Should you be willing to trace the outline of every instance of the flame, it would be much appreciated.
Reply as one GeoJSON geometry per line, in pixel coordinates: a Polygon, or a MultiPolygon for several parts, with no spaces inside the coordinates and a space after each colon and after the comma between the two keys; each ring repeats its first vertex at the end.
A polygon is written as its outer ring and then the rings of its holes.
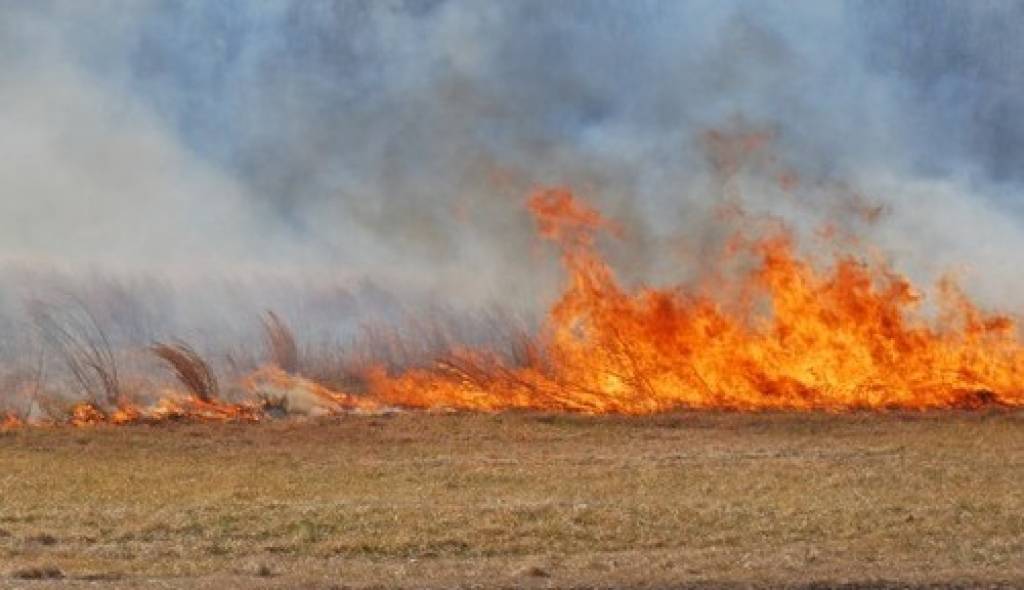
{"type": "MultiPolygon", "coordinates": [[[[799,255],[793,235],[778,223],[758,225],[758,237],[738,235],[727,244],[718,267],[747,269],[734,273],[721,272],[705,280],[661,288],[624,286],[597,249],[598,238],[604,234],[622,237],[622,229],[564,188],[538,189],[526,202],[541,238],[557,246],[567,278],[563,292],[551,307],[541,330],[527,345],[525,360],[514,364],[488,349],[461,348],[428,367],[389,373],[381,363],[365,371],[366,396],[337,391],[273,365],[260,368],[237,384],[248,401],[233,403],[198,394],[165,391],[153,405],[141,406],[126,401],[109,410],[85,401],[73,406],[65,423],[76,426],[151,423],[180,420],[258,422],[277,412],[312,415],[389,411],[393,407],[487,411],[519,409],[589,413],[647,414],[685,408],[748,410],[816,410],[973,408],[989,405],[1024,407],[1024,350],[1013,318],[981,311],[950,278],[938,283],[937,314],[923,313],[921,292],[885,263],[839,252],[826,264],[815,264],[799,255]],[[741,257],[754,264],[730,264],[741,257]]],[[[728,219],[751,222],[737,202],[731,202],[719,212],[728,219]]],[[[21,418],[0,414],[0,430],[22,426],[21,418]]],[[[833,231],[824,231],[821,237],[845,241],[833,231]]]]}
{"type": "Polygon", "coordinates": [[[9,430],[21,427],[25,424],[22,419],[12,413],[4,413],[0,415],[0,431],[9,430]]]}
{"type": "Polygon", "coordinates": [[[252,422],[261,420],[265,414],[257,403],[246,403],[238,404],[215,401],[205,401],[194,396],[167,393],[152,405],[144,407],[125,402],[110,411],[106,411],[97,405],[90,402],[80,402],[72,406],[67,423],[73,426],[90,426],[102,424],[111,424],[115,425],[153,423],[168,421],[203,421],[214,422],[245,421],[252,422]]]}
{"type": "MultiPolygon", "coordinates": [[[[352,412],[380,412],[390,410],[378,401],[370,398],[332,390],[311,380],[287,372],[277,366],[267,365],[246,376],[239,385],[250,400],[240,403],[230,403],[214,399],[206,400],[196,396],[168,390],[164,392],[155,403],[144,407],[124,400],[111,410],[105,410],[93,402],[79,402],[72,406],[66,421],[68,425],[81,427],[98,425],[151,424],[173,421],[233,422],[257,422],[263,420],[277,408],[306,415],[334,415],[352,412]]],[[[13,428],[23,423],[15,417],[10,415],[0,421],[0,428],[13,428]]]]}
{"type": "Polygon", "coordinates": [[[563,188],[538,190],[527,202],[541,237],[557,243],[568,278],[565,290],[548,314],[546,325],[526,366],[509,366],[485,351],[460,350],[434,367],[391,376],[379,367],[368,374],[372,396],[386,403],[421,408],[443,407],[488,411],[518,408],[603,413],[645,414],[681,408],[846,410],[855,409],[978,407],[987,404],[1024,406],[1024,351],[1011,317],[983,313],[949,279],[940,284],[939,320],[930,322],[919,309],[922,297],[907,280],[883,264],[869,265],[850,255],[837,255],[830,266],[820,270],[797,255],[792,236],[781,228],[765,238],[734,240],[726,256],[746,252],[758,262],[753,269],[729,281],[667,288],[625,289],[596,250],[595,239],[601,231],[619,232],[617,227],[563,188]],[[722,301],[721,293],[740,293],[736,301],[722,301]]]}

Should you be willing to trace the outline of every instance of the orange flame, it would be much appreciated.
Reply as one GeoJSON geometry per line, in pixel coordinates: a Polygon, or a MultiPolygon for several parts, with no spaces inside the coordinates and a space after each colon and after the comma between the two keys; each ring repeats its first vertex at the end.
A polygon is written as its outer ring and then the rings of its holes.
{"type": "Polygon", "coordinates": [[[12,413],[0,414],[0,431],[15,429],[24,425],[22,419],[12,413]]]}
{"type": "MultiPolygon", "coordinates": [[[[275,366],[264,366],[246,377],[241,383],[242,389],[252,399],[241,403],[229,403],[214,399],[207,400],[191,395],[167,390],[153,405],[141,406],[125,401],[112,410],[107,411],[92,402],[79,402],[72,406],[66,421],[68,425],[81,427],[98,425],[151,424],[174,421],[232,422],[257,422],[265,419],[273,409],[290,403],[293,407],[284,409],[307,415],[330,415],[351,412],[376,412],[388,409],[373,399],[332,390],[308,379],[287,372],[275,366]]],[[[0,421],[0,428],[21,426],[22,422],[12,414],[0,421]]]]}
{"type": "Polygon", "coordinates": [[[89,402],[81,402],[73,405],[67,423],[73,426],[89,426],[103,424],[112,424],[116,425],[152,423],[168,421],[209,421],[216,422],[245,421],[259,421],[263,416],[262,408],[256,403],[236,404],[214,401],[205,401],[193,396],[178,396],[174,394],[167,394],[151,406],[143,407],[125,403],[108,412],[89,402]]]}
{"type": "MultiPolygon", "coordinates": [[[[537,190],[527,201],[540,237],[558,245],[567,277],[565,289],[549,311],[541,332],[527,347],[526,361],[513,365],[489,350],[462,348],[428,368],[390,374],[380,365],[366,371],[367,396],[336,391],[272,365],[257,370],[239,384],[251,401],[232,403],[170,391],[151,407],[124,402],[111,411],[83,401],[72,407],[67,423],[76,426],[174,421],[261,421],[275,410],[310,415],[387,411],[388,407],[445,408],[484,411],[527,409],[589,413],[647,414],[683,408],[816,410],[973,408],[985,405],[1024,406],[1024,350],[1013,318],[980,311],[950,278],[939,283],[939,313],[934,319],[918,310],[922,297],[909,281],[883,263],[868,264],[849,254],[836,255],[829,266],[819,267],[798,256],[792,235],[776,224],[766,236],[753,239],[738,236],[726,244],[722,266],[735,256],[748,255],[757,263],[737,275],[664,288],[625,288],[596,249],[600,233],[621,235],[622,229],[562,187],[537,190]]],[[[24,423],[12,414],[0,414],[0,429],[16,428],[24,423]]],[[[741,221],[749,221],[741,209],[728,210],[741,221]]]]}
{"type": "Polygon", "coordinates": [[[973,407],[989,403],[1024,406],[1024,352],[1012,318],[981,312],[949,280],[940,285],[942,311],[936,326],[916,310],[920,297],[907,280],[882,264],[872,268],[851,256],[837,256],[831,267],[820,271],[796,255],[792,238],[782,230],[767,238],[736,242],[760,263],[728,285],[625,290],[594,246],[597,232],[618,229],[563,188],[540,190],[528,202],[541,236],[558,244],[569,278],[564,293],[551,309],[531,363],[511,368],[491,353],[463,349],[430,370],[414,370],[393,377],[376,368],[369,376],[372,394],[381,401],[402,406],[495,410],[514,408],[641,414],[683,408],[848,410],[852,409],[973,407]],[[739,292],[743,294],[733,306],[705,293],[739,292]]]}

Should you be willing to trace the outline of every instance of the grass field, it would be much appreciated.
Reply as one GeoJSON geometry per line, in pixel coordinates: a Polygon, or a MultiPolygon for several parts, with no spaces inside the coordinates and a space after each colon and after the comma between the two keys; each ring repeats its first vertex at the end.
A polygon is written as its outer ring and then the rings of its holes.
{"type": "Polygon", "coordinates": [[[215,425],[189,424],[81,429],[23,429],[0,433],[0,587],[307,588],[354,587],[683,587],[879,585],[1024,586],[1024,413],[989,411],[974,413],[894,414],[682,414],[645,418],[512,414],[491,415],[406,413],[389,416],[355,416],[321,421],[215,425]]]}

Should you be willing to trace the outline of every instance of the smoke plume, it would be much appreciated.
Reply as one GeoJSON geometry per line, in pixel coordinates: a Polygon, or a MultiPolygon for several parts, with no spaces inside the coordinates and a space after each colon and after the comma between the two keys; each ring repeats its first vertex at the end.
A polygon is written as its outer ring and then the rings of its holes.
{"type": "Polygon", "coordinates": [[[699,268],[702,248],[720,237],[713,212],[734,191],[748,210],[785,220],[808,235],[826,220],[854,230],[924,285],[953,270],[983,303],[1019,312],[1017,253],[1024,251],[1021,210],[1014,197],[1024,177],[1019,155],[1024,135],[1024,100],[1020,95],[1024,3],[1007,1],[967,2],[540,1],[484,2],[466,0],[217,2],[53,0],[0,6],[0,315],[9,335],[21,330],[24,300],[73,292],[133,342],[169,332],[222,340],[254,336],[262,309],[275,308],[306,329],[338,337],[371,316],[396,314],[406,300],[440,302],[455,309],[497,304],[527,311],[545,304],[558,287],[559,270],[534,237],[521,201],[532,186],[569,184],[626,228],[611,254],[629,280],[656,283],[684,278],[699,268]],[[751,133],[766,136],[766,146],[724,173],[714,146],[751,133]]]}

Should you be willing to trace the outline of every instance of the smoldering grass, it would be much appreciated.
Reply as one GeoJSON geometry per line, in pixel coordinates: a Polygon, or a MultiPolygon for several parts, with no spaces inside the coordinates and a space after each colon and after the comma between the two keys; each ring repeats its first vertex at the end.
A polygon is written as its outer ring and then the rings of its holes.
{"type": "Polygon", "coordinates": [[[439,367],[446,371],[468,370],[477,373],[499,368],[507,369],[526,366],[544,367],[546,362],[537,342],[535,321],[496,306],[473,312],[460,311],[441,305],[407,308],[399,317],[386,320],[379,318],[369,319],[361,323],[347,340],[335,338],[304,342],[301,348],[302,375],[314,381],[350,393],[366,392],[366,376],[373,370],[383,370],[390,374],[399,374],[410,369],[439,367]],[[483,356],[495,362],[485,367],[472,367],[464,352],[469,349],[485,351],[483,356]]]}
{"type": "Polygon", "coordinates": [[[0,423],[6,417],[22,422],[27,421],[36,407],[42,394],[45,377],[45,355],[40,351],[32,367],[21,367],[7,373],[0,377],[0,401],[4,402],[0,407],[0,423]]]}

